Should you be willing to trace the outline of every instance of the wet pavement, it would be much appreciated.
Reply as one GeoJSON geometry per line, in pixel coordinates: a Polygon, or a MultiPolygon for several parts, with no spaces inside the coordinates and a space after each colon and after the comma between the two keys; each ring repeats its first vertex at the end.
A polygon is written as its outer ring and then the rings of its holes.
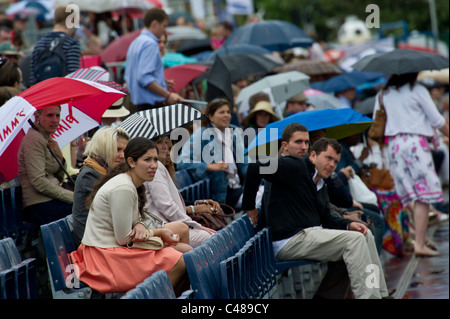
{"type": "Polygon", "coordinates": [[[444,223],[430,227],[428,233],[429,238],[435,243],[440,254],[438,257],[416,257],[412,255],[401,257],[396,257],[388,254],[383,256],[384,266],[388,288],[397,288],[393,296],[396,299],[449,299],[449,221],[444,223]]]}

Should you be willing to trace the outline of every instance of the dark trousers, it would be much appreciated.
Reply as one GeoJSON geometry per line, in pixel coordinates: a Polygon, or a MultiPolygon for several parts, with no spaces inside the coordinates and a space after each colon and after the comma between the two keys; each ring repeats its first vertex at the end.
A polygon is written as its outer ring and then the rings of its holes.
{"type": "Polygon", "coordinates": [[[24,208],[24,220],[39,226],[45,224],[55,221],[64,217],[72,213],[72,205],[61,201],[56,200],[52,200],[47,202],[36,204],[24,208]]]}

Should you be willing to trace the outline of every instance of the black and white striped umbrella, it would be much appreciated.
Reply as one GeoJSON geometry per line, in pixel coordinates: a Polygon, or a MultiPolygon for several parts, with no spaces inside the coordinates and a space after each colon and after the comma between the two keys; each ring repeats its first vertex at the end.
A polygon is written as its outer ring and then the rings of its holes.
{"type": "Polygon", "coordinates": [[[170,133],[173,129],[187,125],[196,120],[200,120],[203,118],[203,114],[195,108],[182,104],[176,104],[137,112],[130,116],[120,124],[120,127],[127,131],[131,138],[138,137],[145,137],[150,139],[154,139],[160,136],[170,133]]]}

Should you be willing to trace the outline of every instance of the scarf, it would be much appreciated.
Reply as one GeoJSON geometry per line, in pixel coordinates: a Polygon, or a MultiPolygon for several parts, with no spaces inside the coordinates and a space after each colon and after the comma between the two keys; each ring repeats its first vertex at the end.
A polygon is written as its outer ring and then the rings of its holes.
{"type": "Polygon", "coordinates": [[[103,175],[106,175],[108,166],[104,160],[100,157],[98,157],[95,159],[94,159],[89,156],[88,156],[83,163],[83,166],[86,166],[91,168],[103,175]]]}

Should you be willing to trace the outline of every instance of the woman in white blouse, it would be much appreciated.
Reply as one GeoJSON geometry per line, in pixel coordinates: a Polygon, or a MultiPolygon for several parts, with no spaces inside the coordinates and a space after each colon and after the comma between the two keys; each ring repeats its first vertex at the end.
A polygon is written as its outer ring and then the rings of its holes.
{"type": "MultiPolygon", "coordinates": [[[[382,102],[385,108],[387,116],[387,121],[385,129],[385,134],[391,172],[395,181],[395,189],[403,205],[407,205],[414,201],[414,226],[416,235],[414,252],[418,256],[436,256],[440,253],[426,246],[426,234],[430,204],[443,201],[442,188],[434,167],[428,139],[433,138],[433,128],[440,130],[445,136],[449,137],[449,128],[443,116],[439,113],[426,88],[416,83],[417,73],[410,73],[401,75],[392,75],[382,92],[382,102]]],[[[377,96],[373,115],[380,108],[377,96]]]]}

